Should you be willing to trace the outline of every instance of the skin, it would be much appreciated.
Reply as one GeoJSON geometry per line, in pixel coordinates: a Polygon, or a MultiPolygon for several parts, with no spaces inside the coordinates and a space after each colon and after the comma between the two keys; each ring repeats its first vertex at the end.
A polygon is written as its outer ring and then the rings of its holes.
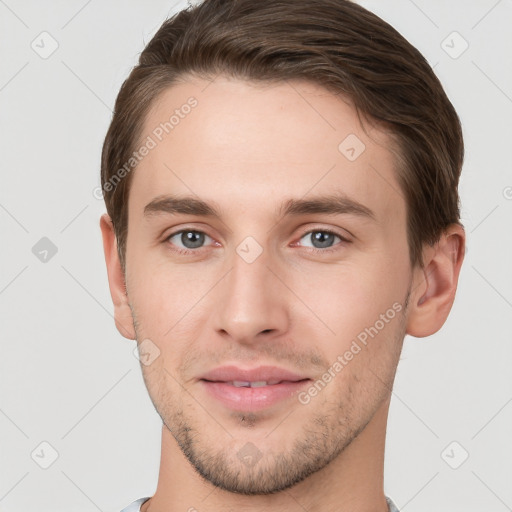
{"type": "Polygon", "coordinates": [[[453,303],[466,241],[460,225],[450,225],[435,246],[424,246],[424,268],[410,266],[406,230],[406,208],[396,177],[390,138],[376,126],[361,126],[353,106],[318,86],[300,81],[262,86],[221,76],[211,82],[191,77],[165,91],[146,118],[141,141],[193,95],[198,105],[139,163],[130,188],[126,272],[122,271],[111,221],[105,213],[100,222],[117,328],[128,339],[148,340],[160,353],[151,364],[141,366],[150,397],[163,421],[160,474],[156,493],[141,509],[146,512],[198,510],[202,512],[253,511],[387,511],[383,486],[385,434],[392,386],[405,334],[421,337],[435,333],[443,324],[453,303]],[[401,308],[307,405],[293,397],[262,411],[233,411],[206,394],[198,380],[206,371],[227,363],[246,368],[272,364],[318,380],[366,327],[372,326],[395,304],[401,308]],[[279,208],[288,199],[310,199],[337,191],[372,210],[373,218],[351,213],[309,213],[282,217],[279,208]],[[220,218],[188,213],[143,215],[146,204],[166,194],[195,197],[218,207],[220,218]],[[365,145],[365,150],[351,162],[337,148],[348,134],[355,134],[365,145]],[[184,247],[179,229],[205,232],[204,244],[184,255],[176,251],[184,247]],[[235,249],[249,236],[256,240],[263,252],[250,264],[235,249]],[[312,234],[328,229],[338,234],[316,249],[312,234]],[[245,445],[259,455],[256,464],[248,464],[238,456],[245,445]]]}

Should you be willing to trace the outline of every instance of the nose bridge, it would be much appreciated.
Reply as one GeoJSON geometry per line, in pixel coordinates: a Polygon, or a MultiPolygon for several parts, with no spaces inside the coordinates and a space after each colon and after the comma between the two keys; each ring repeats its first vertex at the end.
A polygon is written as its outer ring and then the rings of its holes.
{"type": "Polygon", "coordinates": [[[216,299],[216,330],[226,333],[234,339],[249,341],[263,331],[283,332],[287,328],[288,316],[285,291],[282,284],[268,267],[273,267],[270,253],[254,241],[245,239],[236,249],[233,253],[230,262],[230,270],[223,282],[216,299]]]}

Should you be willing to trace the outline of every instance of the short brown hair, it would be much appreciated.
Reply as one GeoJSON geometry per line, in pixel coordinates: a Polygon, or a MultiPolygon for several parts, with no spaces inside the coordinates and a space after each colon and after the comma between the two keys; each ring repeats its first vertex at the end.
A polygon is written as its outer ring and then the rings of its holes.
{"type": "Polygon", "coordinates": [[[102,188],[108,213],[113,221],[121,264],[125,270],[128,196],[132,172],[113,186],[110,180],[130,158],[140,138],[146,116],[156,97],[187,74],[210,79],[220,74],[251,81],[277,82],[296,79],[307,80],[351,99],[359,115],[387,127],[398,146],[397,177],[407,208],[407,231],[411,265],[422,264],[421,256],[423,243],[434,244],[449,224],[460,223],[458,184],[464,153],[462,131],[459,119],[436,76],[422,54],[384,20],[349,0],[205,0],[200,4],[182,11],[165,21],[140,55],[139,61],[123,84],[116,100],[113,118],[103,145],[101,165],[102,188]]]}

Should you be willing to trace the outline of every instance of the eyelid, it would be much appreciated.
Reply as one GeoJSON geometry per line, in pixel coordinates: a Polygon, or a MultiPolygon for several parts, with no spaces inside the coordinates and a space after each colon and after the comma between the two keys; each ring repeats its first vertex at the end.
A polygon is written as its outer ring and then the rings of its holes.
{"type": "Polygon", "coordinates": [[[329,227],[319,226],[315,226],[313,227],[309,227],[303,231],[299,238],[303,238],[304,236],[313,232],[323,232],[332,234],[338,236],[342,241],[347,242],[352,242],[351,238],[353,235],[346,230],[338,229],[329,227]]]}
{"type": "Polygon", "coordinates": [[[174,227],[167,229],[162,233],[162,237],[164,241],[169,239],[171,237],[184,232],[195,232],[203,234],[213,239],[215,238],[207,232],[209,231],[202,227],[194,227],[184,225],[186,226],[178,227],[174,226],[174,227]]]}

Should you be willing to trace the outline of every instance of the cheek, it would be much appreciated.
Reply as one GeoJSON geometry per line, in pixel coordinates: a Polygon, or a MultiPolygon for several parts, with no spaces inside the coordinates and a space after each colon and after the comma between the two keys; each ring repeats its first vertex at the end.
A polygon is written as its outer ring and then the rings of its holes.
{"type": "Polygon", "coordinates": [[[297,296],[303,299],[304,303],[314,312],[324,325],[328,338],[335,339],[343,345],[351,340],[366,328],[373,326],[379,319],[381,314],[385,314],[396,303],[403,299],[402,289],[405,289],[404,275],[401,282],[398,274],[388,264],[374,261],[367,265],[354,264],[330,265],[323,267],[318,266],[315,271],[310,268],[289,277],[297,296]]]}
{"type": "Polygon", "coordinates": [[[379,266],[374,262],[369,266],[331,267],[322,272],[316,272],[314,280],[309,273],[300,273],[303,276],[299,294],[307,298],[306,303],[329,329],[318,327],[322,325],[315,319],[316,327],[309,332],[310,336],[318,342],[317,348],[328,363],[335,382],[330,392],[342,397],[348,394],[358,396],[366,405],[381,399],[386,389],[382,382],[390,382],[399,357],[402,315],[402,306],[400,302],[403,298],[400,289],[404,284],[386,274],[386,265],[379,266]],[[319,332],[325,333],[319,337],[319,332]]]}
{"type": "Polygon", "coordinates": [[[153,260],[146,258],[143,264],[137,266],[136,271],[129,287],[131,304],[144,331],[145,336],[164,341],[169,338],[173,338],[185,325],[188,333],[195,330],[201,323],[192,320],[202,314],[206,303],[205,299],[219,277],[213,266],[175,265],[157,258],[153,260]]]}

